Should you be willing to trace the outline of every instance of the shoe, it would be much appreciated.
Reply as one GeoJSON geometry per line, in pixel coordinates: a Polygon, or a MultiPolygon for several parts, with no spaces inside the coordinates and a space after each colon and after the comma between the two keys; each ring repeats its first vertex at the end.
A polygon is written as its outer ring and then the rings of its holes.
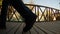
{"type": "Polygon", "coordinates": [[[22,32],[22,34],[29,34],[29,30],[28,32],[22,32]]]}
{"type": "Polygon", "coordinates": [[[27,32],[22,32],[22,34],[27,34],[27,32]]]}
{"type": "Polygon", "coordinates": [[[0,29],[6,29],[6,27],[0,27],[0,29]]]}
{"type": "Polygon", "coordinates": [[[23,30],[24,32],[25,33],[30,30],[33,26],[34,22],[35,23],[37,16],[35,14],[32,18],[32,16],[27,19],[25,19],[26,26],[25,26],[23,30]]]}
{"type": "Polygon", "coordinates": [[[6,29],[6,24],[4,24],[0,22],[0,29],[6,29]]]}
{"type": "Polygon", "coordinates": [[[0,29],[6,29],[6,26],[1,26],[0,24],[0,29]]]}

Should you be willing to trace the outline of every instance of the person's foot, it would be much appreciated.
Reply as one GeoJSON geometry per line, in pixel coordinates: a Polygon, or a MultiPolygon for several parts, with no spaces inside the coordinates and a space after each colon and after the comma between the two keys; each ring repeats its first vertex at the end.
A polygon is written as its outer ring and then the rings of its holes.
{"type": "Polygon", "coordinates": [[[22,34],[29,34],[29,30],[28,32],[22,32],[22,34]]]}
{"type": "Polygon", "coordinates": [[[3,24],[1,21],[0,23],[0,29],[6,29],[6,24],[3,24]]]}
{"type": "Polygon", "coordinates": [[[23,31],[26,32],[30,30],[33,26],[34,22],[35,23],[37,17],[38,16],[35,15],[31,16],[27,19],[25,19],[26,26],[24,27],[23,31]]]}
{"type": "Polygon", "coordinates": [[[27,32],[22,32],[22,34],[27,34],[27,32]]]}
{"type": "Polygon", "coordinates": [[[0,24],[0,29],[6,29],[6,26],[1,26],[0,24]]]}

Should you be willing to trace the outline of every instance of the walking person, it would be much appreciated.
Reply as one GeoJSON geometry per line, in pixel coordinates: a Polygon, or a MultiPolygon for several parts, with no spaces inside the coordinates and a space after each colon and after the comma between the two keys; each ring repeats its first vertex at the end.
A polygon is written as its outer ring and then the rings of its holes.
{"type": "Polygon", "coordinates": [[[0,17],[1,19],[0,19],[0,26],[1,28],[6,28],[6,15],[7,15],[7,10],[9,5],[12,5],[19,13],[24,18],[25,24],[27,25],[23,28],[23,32],[26,32],[29,31],[33,27],[33,25],[36,20],[37,16],[28,7],[25,6],[24,3],[22,2],[22,0],[3,0],[3,2],[2,2],[2,9],[1,9],[1,14],[0,17]],[[2,27],[1,26],[2,26],[2,27]]]}

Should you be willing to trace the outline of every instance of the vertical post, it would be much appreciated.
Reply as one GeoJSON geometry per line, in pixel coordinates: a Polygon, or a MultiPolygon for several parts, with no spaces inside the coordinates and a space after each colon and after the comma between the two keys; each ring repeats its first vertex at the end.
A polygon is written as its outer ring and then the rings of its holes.
{"type": "Polygon", "coordinates": [[[37,5],[37,9],[38,21],[40,21],[39,16],[39,7],[37,5]]]}

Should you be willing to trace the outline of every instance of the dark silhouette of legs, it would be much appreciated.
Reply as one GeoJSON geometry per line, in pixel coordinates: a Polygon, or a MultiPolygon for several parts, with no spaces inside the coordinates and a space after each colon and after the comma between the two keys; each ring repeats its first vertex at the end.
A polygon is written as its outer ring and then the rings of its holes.
{"type": "Polygon", "coordinates": [[[7,14],[8,2],[4,0],[2,4],[2,6],[0,18],[0,28],[2,29],[6,28],[6,16],[7,14]]]}
{"type": "Polygon", "coordinates": [[[13,0],[13,2],[11,3],[14,8],[18,11],[23,18],[27,18],[32,17],[36,14],[33,14],[31,10],[27,7],[26,7],[22,1],[20,0],[15,0],[17,1],[13,0]]]}
{"type": "Polygon", "coordinates": [[[23,30],[25,32],[29,31],[32,27],[35,21],[36,21],[36,17],[38,17],[33,13],[32,12],[29,8],[25,6],[23,2],[21,0],[17,0],[15,1],[13,0],[13,2],[12,4],[11,2],[12,5],[20,14],[25,20],[26,25],[23,30]]]}
{"type": "Polygon", "coordinates": [[[8,6],[10,4],[14,7],[25,20],[26,25],[23,30],[23,32],[25,32],[29,31],[32,27],[35,21],[36,21],[36,17],[38,17],[33,13],[32,12],[28,7],[26,7],[22,1],[23,0],[4,0],[2,4],[3,4],[2,7],[1,16],[1,20],[0,25],[4,27],[6,26],[6,18],[8,6]]]}

